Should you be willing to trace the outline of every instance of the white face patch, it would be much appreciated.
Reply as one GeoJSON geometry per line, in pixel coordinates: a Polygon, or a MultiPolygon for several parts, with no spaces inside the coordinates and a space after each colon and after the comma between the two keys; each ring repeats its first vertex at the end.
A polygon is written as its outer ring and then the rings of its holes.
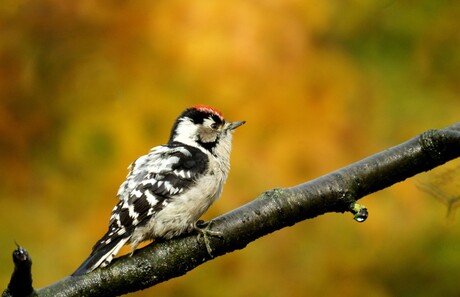
{"type": "Polygon", "coordinates": [[[217,139],[219,133],[220,135],[222,126],[217,127],[217,128],[218,129],[211,127],[217,123],[212,119],[210,118],[205,118],[203,121],[203,125],[199,128],[198,133],[199,131],[199,140],[202,142],[206,143],[215,142],[217,139]]]}
{"type": "Polygon", "coordinates": [[[215,122],[213,119],[209,118],[205,118],[203,121],[203,126],[210,128],[212,128],[212,125],[216,123],[215,122]]]}

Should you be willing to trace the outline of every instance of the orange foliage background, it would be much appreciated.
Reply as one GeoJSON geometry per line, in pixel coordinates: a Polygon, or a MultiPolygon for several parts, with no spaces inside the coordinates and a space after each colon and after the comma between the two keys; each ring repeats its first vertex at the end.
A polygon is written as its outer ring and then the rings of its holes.
{"type": "MultiPolygon", "coordinates": [[[[34,287],[43,287],[70,274],[89,253],[93,244],[105,231],[118,187],[125,177],[128,164],[151,147],[165,142],[174,119],[184,108],[197,103],[209,104],[220,109],[229,120],[246,120],[247,124],[235,134],[231,174],[222,197],[204,217],[209,219],[246,203],[268,188],[292,186],[324,174],[410,138],[428,129],[444,127],[460,120],[460,55],[460,2],[447,0],[395,1],[301,1],[297,0],[241,1],[109,1],[3,0],[0,9],[0,277],[2,288],[6,287],[13,268],[11,258],[15,240],[33,255],[34,287]]],[[[418,188],[417,183],[436,180],[438,185],[444,180],[441,168],[372,195],[362,201],[369,209],[371,217],[363,224],[355,223],[350,214],[329,214],[267,236],[242,250],[212,261],[187,274],[131,296],[435,296],[459,296],[458,273],[460,265],[460,224],[459,219],[445,220],[446,206],[418,188]]],[[[450,184],[449,195],[458,195],[460,187],[457,174],[450,184]]],[[[443,168],[457,168],[450,163],[443,168]]]]}

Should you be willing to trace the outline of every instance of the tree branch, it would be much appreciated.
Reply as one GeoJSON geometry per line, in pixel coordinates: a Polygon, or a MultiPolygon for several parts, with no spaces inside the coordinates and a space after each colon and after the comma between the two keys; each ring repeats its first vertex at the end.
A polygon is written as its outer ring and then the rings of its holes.
{"type": "MultiPolygon", "coordinates": [[[[380,190],[402,181],[414,175],[434,168],[460,156],[460,122],[444,129],[428,131],[408,141],[316,179],[294,187],[267,191],[251,202],[213,220],[211,228],[223,232],[223,238],[209,238],[215,257],[243,248],[249,243],[272,232],[305,220],[330,212],[358,212],[356,201],[369,194],[380,190]]],[[[204,242],[194,234],[166,241],[157,242],[137,251],[133,257],[124,256],[117,259],[107,268],[99,269],[82,276],[65,278],[56,283],[35,292],[38,296],[113,296],[144,289],[172,278],[177,277],[212,259],[207,252],[204,242]]]]}

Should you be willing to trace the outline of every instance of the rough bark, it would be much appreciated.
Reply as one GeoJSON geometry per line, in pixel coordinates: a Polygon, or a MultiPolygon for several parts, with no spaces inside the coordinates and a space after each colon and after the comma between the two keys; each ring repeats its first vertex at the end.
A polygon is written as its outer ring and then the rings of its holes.
{"type": "MultiPolygon", "coordinates": [[[[169,279],[183,275],[194,268],[214,258],[245,247],[249,243],[267,234],[302,221],[330,212],[352,212],[358,221],[366,219],[367,214],[365,209],[356,204],[357,200],[371,193],[378,191],[422,172],[427,171],[460,156],[460,122],[444,129],[428,131],[408,141],[316,179],[291,188],[275,189],[265,192],[251,202],[213,220],[210,229],[223,232],[223,237],[209,237],[210,243],[213,250],[213,258],[208,254],[204,242],[194,234],[161,242],[157,242],[137,251],[133,257],[126,256],[116,259],[110,266],[79,277],[67,277],[50,286],[31,292],[36,296],[114,296],[147,288],[169,279]]],[[[12,294],[7,288],[3,296],[24,296],[12,294]]]]}

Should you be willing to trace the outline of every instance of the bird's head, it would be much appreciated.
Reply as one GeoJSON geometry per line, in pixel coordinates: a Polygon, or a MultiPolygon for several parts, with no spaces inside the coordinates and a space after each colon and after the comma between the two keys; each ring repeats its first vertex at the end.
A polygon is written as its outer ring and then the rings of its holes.
{"type": "Polygon", "coordinates": [[[179,142],[194,146],[200,146],[213,153],[219,145],[225,145],[231,147],[231,141],[234,130],[245,123],[245,121],[228,122],[224,119],[221,112],[214,108],[203,105],[197,105],[185,110],[176,120],[172,129],[169,143],[174,142],[179,142]]]}

